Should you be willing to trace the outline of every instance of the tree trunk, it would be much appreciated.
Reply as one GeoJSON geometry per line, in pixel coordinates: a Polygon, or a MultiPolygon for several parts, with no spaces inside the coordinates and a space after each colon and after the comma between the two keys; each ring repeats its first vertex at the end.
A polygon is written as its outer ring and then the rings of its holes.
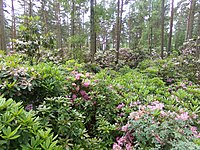
{"type": "Polygon", "coordinates": [[[95,28],[95,24],[94,20],[95,21],[94,6],[94,0],[90,0],[90,26],[91,24],[90,32],[91,36],[90,34],[90,57],[91,57],[90,59],[91,63],[94,63],[95,61],[94,57],[96,52],[96,39],[95,28]]]}
{"type": "Polygon", "coordinates": [[[163,60],[164,56],[164,19],[165,7],[164,9],[165,0],[162,0],[162,7],[161,20],[161,57],[163,60]]]}
{"type": "Polygon", "coordinates": [[[171,50],[171,45],[172,35],[173,23],[173,19],[174,11],[173,13],[174,9],[174,0],[172,0],[171,3],[171,12],[170,25],[169,39],[168,44],[168,49],[167,53],[168,51],[168,56],[170,56],[171,50]]]}
{"type": "Polygon", "coordinates": [[[0,0],[0,50],[2,50],[6,51],[6,47],[5,36],[5,27],[4,20],[3,5],[3,0],[0,0]]]}
{"type": "Polygon", "coordinates": [[[116,64],[118,64],[119,59],[119,55],[120,41],[121,32],[122,20],[123,6],[123,0],[121,2],[121,9],[120,6],[120,0],[118,0],[118,4],[117,17],[117,38],[116,43],[117,41],[116,46],[116,64]]]}
{"type": "Polygon", "coordinates": [[[33,16],[32,7],[33,7],[32,0],[29,0],[29,17],[32,17],[33,16]]]}
{"type": "MultiPolygon", "coordinates": [[[[75,32],[75,2],[76,1],[72,0],[72,5],[71,18],[71,37],[74,38],[75,32]]],[[[76,59],[76,55],[74,51],[75,47],[75,45],[72,40],[71,46],[72,52],[73,50],[74,59],[76,59]]]]}
{"type": "Polygon", "coordinates": [[[13,39],[16,39],[16,22],[14,8],[14,2],[15,1],[11,0],[12,8],[12,28],[11,26],[12,34],[12,50],[14,50],[14,43],[13,39]]]}
{"type": "MultiPolygon", "coordinates": [[[[60,4],[58,0],[56,2],[56,9],[55,13],[56,11],[55,17],[56,15],[56,26],[57,30],[56,28],[57,32],[56,34],[57,44],[57,49],[61,48],[62,50],[62,43],[61,30],[60,15],[60,4]]],[[[61,55],[63,55],[63,52],[61,52],[61,55]]]]}
{"type": "Polygon", "coordinates": [[[186,33],[186,37],[185,40],[191,39],[192,38],[193,26],[194,20],[195,8],[196,0],[191,0],[189,13],[187,27],[186,33]]]}
{"type": "Polygon", "coordinates": [[[150,55],[151,55],[152,51],[152,17],[151,19],[152,15],[152,0],[149,0],[149,27],[148,40],[148,47],[150,55]]]}

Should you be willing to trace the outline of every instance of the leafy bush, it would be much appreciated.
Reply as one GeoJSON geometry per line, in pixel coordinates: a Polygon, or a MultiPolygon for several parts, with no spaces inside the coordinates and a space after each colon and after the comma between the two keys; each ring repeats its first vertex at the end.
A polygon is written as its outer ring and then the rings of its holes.
{"type": "Polygon", "coordinates": [[[58,67],[52,63],[39,63],[38,65],[30,66],[24,64],[23,65],[19,58],[19,61],[18,59],[19,64],[13,64],[9,62],[14,62],[18,57],[14,55],[15,56],[2,56],[6,59],[2,60],[1,59],[0,68],[0,93],[4,95],[7,98],[12,98],[18,101],[23,101],[25,105],[26,104],[31,103],[35,105],[37,105],[42,102],[45,97],[58,96],[62,95],[64,91],[64,85],[65,77],[63,74],[64,72],[58,67]]]}
{"type": "Polygon", "coordinates": [[[178,56],[173,56],[162,60],[160,59],[149,60],[145,60],[139,64],[139,68],[142,73],[146,73],[149,77],[159,77],[163,79],[163,81],[168,82],[168,84],[170,80],[170,84],[181,80],[188,80],[193,82],[197,84],[199,84],[199,78],[200,80],[199,72],[199,68],[200,64],[199,60],[195,57],[191,55],[182,55],[178,56]]]}
{"type": "Polygon", "coordinates": [[[119,133],[115,125],[115,119],[117,116],[117,109],[114,107],[119,104],[120,97],[115,91],[111,89],[107,83],[102,80],[97,80],[91,73],[87,73],[81,72],[73,71],[66,77],[66,84],[67,98],[61,98],[63,97],[55,98],[49,98],[44,101],[43,105],[38,108],[38,114],[44,118],[44,122],[49,122],[54,130],[54,132],[58,134],[61,140],[64,141],[64,144],[70,147],[71,143],[73,146],[78,146],[85,149],[92,149],[93,147],[102,148],[110,148],[115,138],[119,133]],[[98,144],[94,142],[98,140],[98,144]]]}
{"type": "Polygon", "coordinates": [[[188,147],[188,146],[199,149],[200,145],[194,144],[195,138],[200,138],[200,133],[197,127],[193,126],[193,120],[197,119],[197,115],[191,115],[187,112],[182,109],[179,110],[179,112],[168,111],[164,109],[164,104],[157,101],[153,101],[148,105],[142,105],[138,103],[133,104],[131,107],[133,111],[129,115],[127,124],[121,127],[121,130],[124,131],[124,136],[116,138],[117,142],[113,146],[114,150],[122,149],[124,146],[128,150],[133,148],[142,149],[149,149],[153,148],[160,149],[177,149],[178,145],[184,149],[188,147]]]}
{"type": "Polygon", "coordinates": [[[32,149],[36,150],[37,149],[41,149],[45,150],[47,149],[51,150],[55,149],[57,150],[61,150],[61,146],[57,146],[57,143],[56,136],[53,136],[53,135],[50,128],[44,128],[40,123],[40,118],[35,116],[35,114],[31,111],[28,112],[24,110],[22,105],[20,104],[22,103],[17,103],[11,99],[5,100],[7,99],[1,98],[0,99],[0,149],[3,150],[21,149],[26,150],[32,149]]]}

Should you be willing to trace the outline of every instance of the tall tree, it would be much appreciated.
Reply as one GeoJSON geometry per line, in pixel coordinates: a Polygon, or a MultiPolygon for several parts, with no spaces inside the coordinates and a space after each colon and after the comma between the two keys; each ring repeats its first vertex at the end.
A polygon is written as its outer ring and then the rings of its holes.
{"type": "MultiPolygon", "coordinates": [[[[57,49],[61,48],[62,50],[62,44],[61,29],[60,14],[60,4],[58,0],[56,0],[55,5],[55,11],[56,25],[56,37],[57,45],[57,49]]],[[[63,56],[63,51],[62,54],[63,56]]]]}
{"type": "MultiPolygon", "coordinates": [[[[12,40],[13,39],[15,39],[16,39],[16,24],[15,13],[14,4],[14,0],[11,0],[12,8],[12,28],[11,26],[12,34],[12,40]]],[[[12,51],[14,48],[14,44],[13,40],[12,41],[12,51]]]]}
{"type": "Polygon", "coordinates": [[[191,39],[192,38],[193,26],[194,20],[195,8],[196,0],[191,0],[190,3],[190,8],[189,12],[188,19],[187,27],[185,40],[191,39]]]}
{"type": "Polygon", "coordinates": [[[164,3],[165,5],[165,0],[162,0],[162,4],[161,15],[161,57],[163,60],[164,56],[164,18],[165,10],[164,3]]]}
{"type": "Polygon", "coordinates": [[[6,52],[6,48],[5,35],[5,22],[4,18],[3,5],[3,0],[0,0],[0,50],[5,50],[6,52]]]}
{"type": "Polygon", "coordinates": [[[116,64],[118,64],[119,56],[120,41],[121,32],[122,20],[123,6],[123,0],[119,0],[118,0],[117,15],[117,28],[116,29],[117,33],[116,48],[116,64]],[[121,1],[121,5],[120,6],[120,1],[121,1]]]}
{"type": "Polygon", "coordinates": [[[94,58],[96,51],[96,43],[95,28],[95,18],[94,7],[95,3],[94,0],[90,0],[90,35],[91,33],[90,38],[90,51],[91,63],[94,63],[95,59],[94,58]]]}
{"type": "Polygon", "coordinates": [[[170,55],[171,51],[171,47],[172,35],[173,23],[174,9],[174,0],[171,0],[171,12],[170,25],[169,39],[168,42],[168,49],[167,53],[168,51],[168,57],[170,55]]]}

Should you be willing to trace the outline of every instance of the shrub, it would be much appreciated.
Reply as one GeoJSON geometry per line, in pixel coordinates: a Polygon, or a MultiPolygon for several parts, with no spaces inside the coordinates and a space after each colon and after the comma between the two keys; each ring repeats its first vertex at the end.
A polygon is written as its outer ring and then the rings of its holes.
{"type": "Polygon", "coordinates": [[[54,149],[59,150],[62,148],[59,146],[57,146],[57,143],[56,136],[53,136],[53,135],[50,128],[44,128],[40,123],[40,118],[35,116],[35,114],[31,111],[28,112],[24,110],[22,105],[20,104],[22,103],[17,103],[11,99],[5,100],[7,99],[1,98],[0,99],[0,149],[4,150],[21,149],[25,150],[32,149],[36,150],[37,149],[41,149],[45,150],[47,149],[52,150],[54,149]]]}
{"type": "Polygon", "coordinates": [[[63,75],[63,71],[58,67],[52,63],[39,63],[38,65],[30,66],[29,66],[25,64],[13,64],[8,62],[13,62],[16,58],[16,56],[3,56],[7,59],[2,60],[0,64],[0,93],[6,97],[7,98],[12,98],[16,100],[17,101],[23,101],[24,105],[29,104],[37,105],[41,103],[45,97],[58,96],[63,95],[64,90],[64,86],[65,76],[63,75]]]}
{"type": "Polygon", "coordinates": [[[194,120],[198,119],[196,115],[191,115],[181,108],[179,112],[168,111],[164,109],[164,104],[157,101],[153,101],[148,105],[143,105],[136,103],[131,106],[132,110],[136,110],[130,113],[128,117],[128,121],[125,125],[120,128],[124,133],[123,137],[119,137],[115,140],[118,141],[113,145],[113,149],[117,150],[118,149],[122,149],[124,146],[128,150],[132,148],[143,149],[150,149],[154,148],[159,149],[177,149],[178,144],[185,149],[189,145],[194,148],[195,147],[199,150],[200,146],[194,143],[195,139],[200,137],[200,133],[196,127],[192,125],[194,125],[194,120]]]}

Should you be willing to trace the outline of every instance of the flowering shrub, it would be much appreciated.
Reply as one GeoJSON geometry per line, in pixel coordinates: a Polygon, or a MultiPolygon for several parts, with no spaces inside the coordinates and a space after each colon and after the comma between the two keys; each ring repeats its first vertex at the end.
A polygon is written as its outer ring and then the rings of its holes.
{"type": "Polygon", "coordinates": [[[64,83],[65,79],[62,70],[61,70],[55,65],[51,63],[40,63],[36,65],[32,66],[28,66],[27,63],[23,64],[21,58],[20,60],[20,56],[14,56],[16,55],[8,56],[3,55],[2,54],[3,58],[0,63],[0,94],[7,98],[12,98],[17,101],[23,101],[25,105],[29,104],[33,104],[35,106],[42,102],[45,97],[55,96],[59,96],[63,94],[64,90],[64,83]],[[11,62],[15,62],[16,57],[17,58],[19,59],[17,60],[18,64],[17,64],[11,62]]]}
{"type": "Polygon", "coordinates": [[[130,150],[134,148],[147,149],[153,148],[164,149],[177,149],[176,144],[181,142],[190,144],[194,147],[200,148],[199,146],[193,143],[196,138],[200,138],[200,133],[197,128],[198,127],[193,126],[194,120],[199,117],[196,115],[191,115],[187,112],[182,109],[179,110],[179,112],[168,111],[164,109],[164,104],[157,101],[153,101],[148,105],[138,105],[133,104],[131,107],[133,110],[136,109],[136,111],[131,112],[128,117],[128,121],[126,125],[122,126],[121,129],[125,134],[121,137],[117,137],[116,141],[113,145],[113,150],[117,150],[125,148],[126,150],[130,150]]]}

